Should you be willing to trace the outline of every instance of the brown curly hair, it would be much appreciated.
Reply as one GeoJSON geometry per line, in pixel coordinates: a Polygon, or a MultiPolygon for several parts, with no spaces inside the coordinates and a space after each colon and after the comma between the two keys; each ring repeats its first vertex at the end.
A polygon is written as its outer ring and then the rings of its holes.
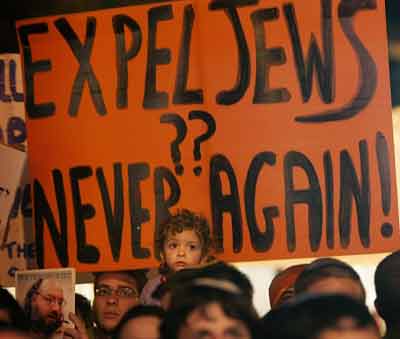
{"type": "Polygon", "coordinates": [[[185,230],[193,230],[199,238],[201,243],[202,251],[202,256],[207,255],[210,250],[212,246],[212,241],[209,224],[206,218],[200,214],[194,212],[188,209],[178,209],[176,213],[171,215],[164,223],[160,225],[159,232],[156,243],[158,252],[162,254],[164,245],[167,239],[168,234],[173,234],[180,233],[185,230]]]}

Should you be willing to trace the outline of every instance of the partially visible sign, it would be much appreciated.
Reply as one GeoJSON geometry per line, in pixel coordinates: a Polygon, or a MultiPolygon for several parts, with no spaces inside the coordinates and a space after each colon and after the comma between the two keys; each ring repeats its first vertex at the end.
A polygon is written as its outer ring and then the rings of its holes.
{"type": "Polygon", "coordinates": [[[166,2],[26,20],[18,23],[18,33],[24,60],[30,170],[33,178],[34,210],[39,263],[46,267],[73,266],[82,272],[155,265],[154,236],[162,220],[178,207],[187,207],[205,213],[211,220],[218,254],[222,259],[234,261],[379,252],[398,248],[400,241],[397,207],[384,0],[259,0],[170,1],[166,2]]]}
{"type": "MultiPolygon", "coordinates": [[[[45,269],[20,271],[16,272],[15,280],[16,290],[16,298],[21,307],[26,311],[26,317],[34,322],[38,317],[32,312],[52,312],[47,314],[53,318],[53,325],[58,324],[59,328],[54,328],[52,333],[48,337],[55,339],[62,339],[69,336],[64,335],[64,330],[69,327],[75,327],[69,317],[70,313],[75,313],[75,295],[76,273],[74,268],[63,268],[61,269],[45,269]],[[37,302],[35,297],[39,294],[47,299],[37,302]],[[48,308],[39,307],[42,303],[48,304],[48,308]],[[54,310],[57,306],[59,311],[54,310]]],[[[39,317],[45,317],[43,313],[39,317]]],[[[44,333],[41,331],[39,337],[44,333]]],[[[40,318],[41,321],[46,319],[40,318]]]]}
{"type": "MultiPolygon", "coordinates": [[[[6,225],[7,220],[3,221],[0,236],[0,283],[4,286],[11,286],[15,284],[15,279],[14,275],[16,270],[36,267],[35,260],[35,248],[33,238],[31,199],[28,170],[27,165],[24,165],[22,173],[12,172],[8,173],[9,179],[19,176],[20,180],[17,188],[14,193],[11,211],[8,216],[8,224],[6,225]]],[[[26,151],[26,134],[24,101],[20,55],[8,53],[6,54],[0,54],[0,143],[7,145],[26,151]]],[[[16,154],[22,153],[13,149],[16,154]]],[[[9,166],[4,163],[5,169],[9,166]]]]}
{"type": "Polygon", "coordinates": [[[8,220],[14,200],[17,189],[23,172],[26,155],[25,153],[11,147],[0,144],[0,164],[1,162],[0,171],[0,233],[5,233],[8,221],[8,220]]]}
{"type": "Polygon", "coordinates": [[[15,146],[24,147],[26,146],[26,138],[25,115],[24,100],[22,80],[21,63],[19,54],[0,54],[0,142],[4,144],[15,146]]]}
{"type": "MultiPolygon", "coordinates": [[[[0,245],[2,255],[1,258],[1,270],[4,283],[10,275],[7,269],[10,258],[7,258],[5,250],[7,246],[7,239],[14,238],[15,236],[21,240],[20,228],[18,232],[10,227],[9,218],[19,184],[23,173],[26,157],[26,153],[11,147],[0,144],[0,213],[0,238],[2,241],[0,245]]],[[[16,260],[11,260],[13,264],[16,269],[16,260]]],[[[24,262],[24,259],[19,262],[24,262]]]]}

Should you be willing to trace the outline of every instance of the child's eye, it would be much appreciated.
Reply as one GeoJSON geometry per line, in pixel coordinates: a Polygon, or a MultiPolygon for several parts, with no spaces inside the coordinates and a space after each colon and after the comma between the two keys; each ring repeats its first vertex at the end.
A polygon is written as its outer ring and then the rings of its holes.
{"type": "Polygon", "coordinates": [[[168,248],[173,249],[175,249],[177,247],[177,243],[172,242],[168,244],[168,248]]]}
{"type": "Polygon", "coordinates": [[[189,245],[190,250],[196,250],[200,247],[199,246],[195,244],[190,244],[192,245],[189,245]]]}

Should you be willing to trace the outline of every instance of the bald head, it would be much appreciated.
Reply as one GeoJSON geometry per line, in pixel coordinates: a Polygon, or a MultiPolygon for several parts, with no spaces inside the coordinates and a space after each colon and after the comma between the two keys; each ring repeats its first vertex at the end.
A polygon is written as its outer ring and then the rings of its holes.
{"type": "Polygon", "coordinates": [[[38,290],[42,292],[55,291],[58,293],[63,294],[63,288],[61,284],[58,280],[50,278],[48,279],[43,279],[43,280],[38,290]]]}

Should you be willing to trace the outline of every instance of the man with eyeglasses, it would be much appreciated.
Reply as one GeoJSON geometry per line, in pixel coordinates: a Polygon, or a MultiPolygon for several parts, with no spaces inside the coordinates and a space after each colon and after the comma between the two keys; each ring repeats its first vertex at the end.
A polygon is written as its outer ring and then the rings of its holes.
{"type": "Polygon", "coordinates": [[[65,302],[63,289],[59,282],[53,279],[40,279],[34,283],[25,296],[24,309],[28,317],[31,322],[32,330],[38,338],[50,338],[62,324],[64,319],[63,314],[63,307],[65,302]]]}
{"type": "Polygon", "coordinates": [[[139,304],[139,296],[146,280],[145,274],[145,270],[134,270],[130,271],[99,272],[95,274],[94,291],[95,293],[93,307],[97,326],[95,336],[96,338],[107,339],[111,338],[113,332],[119,323],[124,314],[131,308],[139,304]]]}

